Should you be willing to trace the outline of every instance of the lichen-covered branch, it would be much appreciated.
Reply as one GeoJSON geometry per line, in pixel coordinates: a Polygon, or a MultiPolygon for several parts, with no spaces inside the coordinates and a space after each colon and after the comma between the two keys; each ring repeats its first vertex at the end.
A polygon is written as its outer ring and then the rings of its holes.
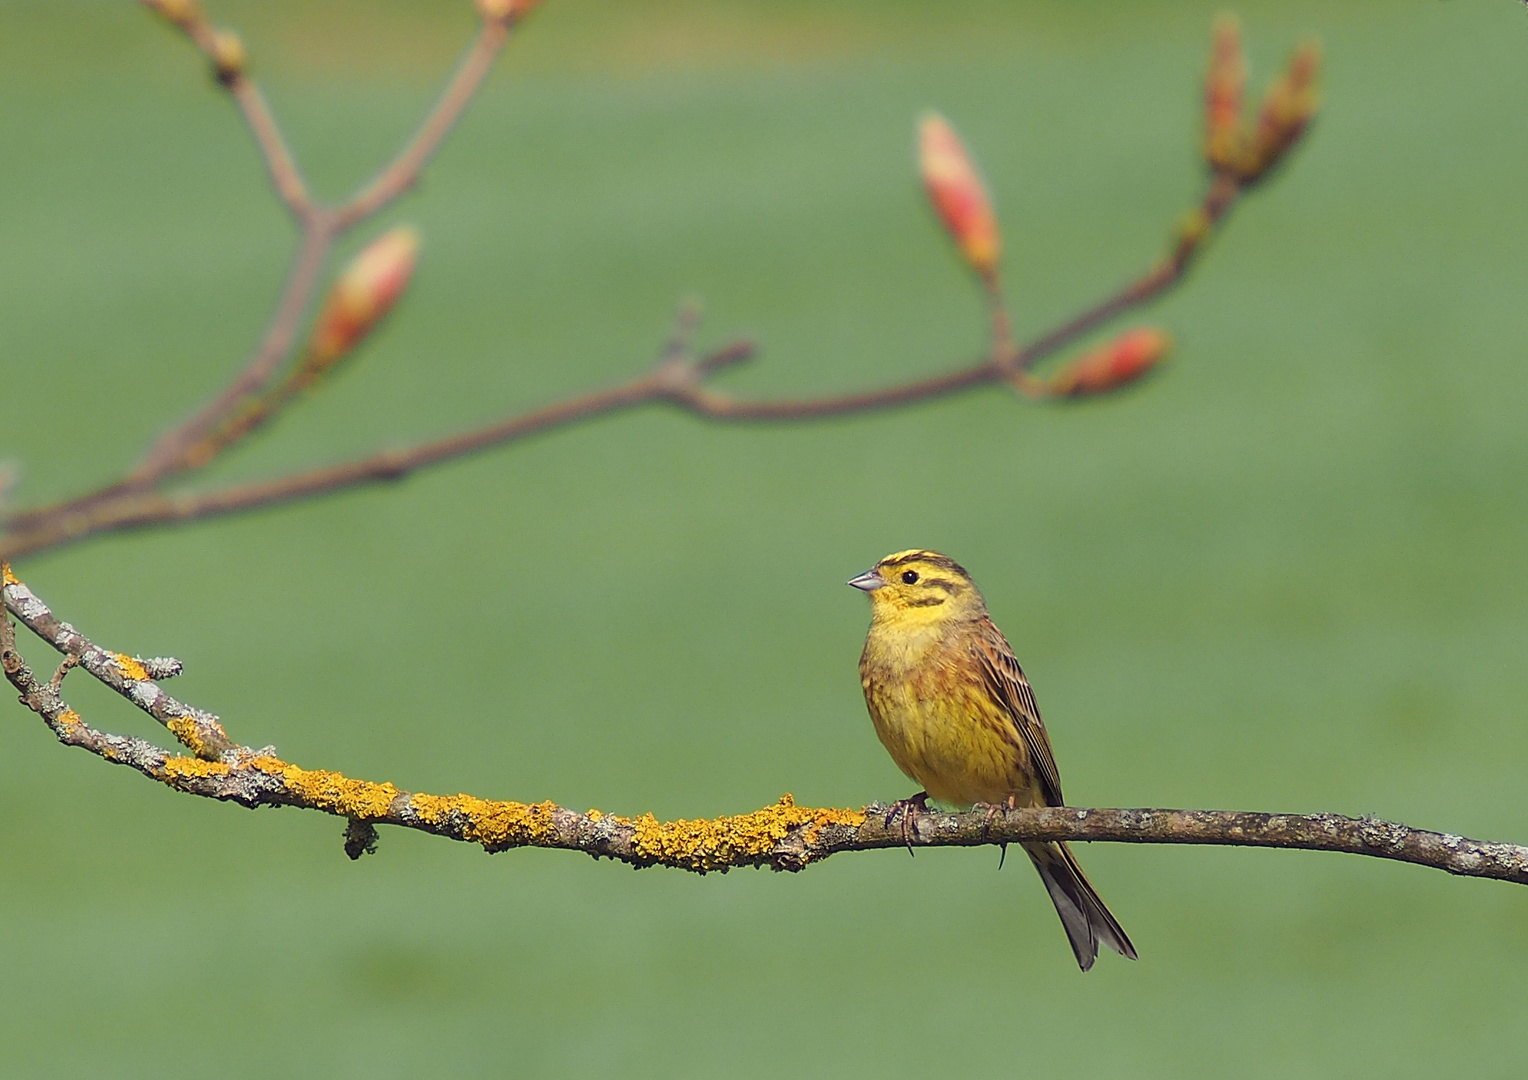
{"type": "MultiPolygon", "coordinates": [[[[92,727],[62,699],[61,676],[48,684],[38,679],[18,651],[9,611],[57,648],[80,657],[79,667],[153,713],[122,681],[143,672],[142,664],[93,648],[5,569],[0,626],[0,663],[25,705],[39,715],[61,741],[130,768],[175,790],[250,807],[293,806],[347,819],[345,850],[354,858],[375,847],[375,825],[400,826],[477,844],[492,853],[523,846],[566,849],[641,866],[665,866],[702,873],[749,866],[797,871],[839,852],[899,847],[908,842],[900,820],[876,803],[861,810],[799,807],[790,796],[752,813],[705,820],[658,821],[651,815],[632,817],[571,810],[549,802],[533,803],[416,793],[330,771],[305,769],[276,757],[275,751],[227,743],[215,759],[174,755],[145,740],[109,734],[92,727]]],[[[985,846],[1040,840],[1251,846],[1343,852],[1413,863],[1457,874],[1528,884],[1528,846],[1477,841],[1370,818],[1222,811],[1050,807],[946,814],[914,811],[912,843],[923,846],[985,846]]]]}
{"type": "Polygon", "coordinates": [[[94,644],[67,622],[60,621],[44,603],[12,575],[8,565],[3,565],[3,582],[0,586],[6,609],[44,641],[82,667],[96,679],[150,715],[196,755],[213,761],[235,746],[214,714],[183,704],[162,690],[154,679],[170,672],[179,673],[179,662],[144,659],[109,651],[94,644]]]}

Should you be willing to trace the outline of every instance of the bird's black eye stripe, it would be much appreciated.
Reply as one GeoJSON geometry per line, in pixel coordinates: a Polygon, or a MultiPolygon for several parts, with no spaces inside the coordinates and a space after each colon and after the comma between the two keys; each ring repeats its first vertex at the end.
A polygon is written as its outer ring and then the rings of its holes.
{"type": "Polygon", "coordinates": [[[901,580],[906,584],[910,585],[915,583],[919,580],[919,576],[916,571],[908,570],[901,575],[901,580]]]}

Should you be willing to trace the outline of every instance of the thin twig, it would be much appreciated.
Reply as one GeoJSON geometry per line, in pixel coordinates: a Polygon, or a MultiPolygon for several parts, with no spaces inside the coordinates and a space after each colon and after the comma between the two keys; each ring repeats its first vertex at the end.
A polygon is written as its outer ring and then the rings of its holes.
{"type": "MultiPolygon", "coordinates": [[[[1241,189],[1223,176],[1212,183],[1201,206],[1207,228],[1180,242],[1167,259],[1077,316],[1007,355],[1002,349],[972,365],[937,376],[876,390],[798,400],[750,401],[709,390],[702,384],[706,375],[752,354],[752,347],[740,342],[697,361],[675,353],[672,342],[657,370],[650,375],[448,437],[270,480],[240,484],[205,493],[112,492],[92,504],[68,503],[12,518],[0,545],[0,558],[9,560],[93,535],[226,515],[322,495],[366,483],[398,479],[420,469],[544,431],[662,400],[714,420],[765,422],[799,421],[903,406],[981,386],[1011,381],[1015,368],[1023,374],[1123,311],[1150,301],[1181,280],[1214,225],[1223,220],[1241,189]]],[[[675,334],[689,333],[680,325],[675,334]]]]}
{"type": "MultiPolygon", "coordinates": [[[[296,162],[265,99],[254,82],[241,68],[218,72],[220,81],[238,106],[262,156],[275,190],[298,222],[307,223],[317,209],[311,198],[296,162]]],[[[195,11],[181,26],[188,37],[217,69],[219,53],[217,32],[204,15],[195,11]]]]}
{"type": "MultiPolygon", "coordinates": [[[[159,439],[143,462],[123,479],[93,493],[57,504],[9,514],[0,541],[0,559],[11,559],[97,534],[219,516],[326,494],[357,485],[400,478],[413,471],[554,428],[623,409],[663,400],[715,420],[766,422],[806,420],[901,406],[993,383],[1006,383],[1031,396],[1045,397],[1045,386],[1027,374],[1038,364],[1125,311],[1152,300],[1177,283],[1251,180],[1224,170],[1215,172],[1203,199],[1168,256],[1138,278],[1065,323],[1016,349],[1011,343],[1009,319],[994,284],[988,284],[994,345],[990,354],[973,365],[928,378],[874,390],[796,400],[750,401],[709,389],[704,380],[714,369],[752,352],[749,346],[734,346],[699,361],[671,350],[656,370],[646,376],[433,441],[270,480],[234,485],[202,493],[156,491],[165,480],[200,467],[260,426],[291,397],[272,398],[263,410],[237,419],[287,360],[325,258],[339,233],[408,190],[479,87],[508,36],[510,22],[487,19],[433,110],[405,149],[346,205],[334,211],[313,207],[304,220],[303,241],[270,324],[246,367],[215,400],[159,439]]],[[[267,109],[240,67],[223,81],[242,103],[277,186],[301,183],[267,109]]],[[[218,42],[203,19],[187,29],[202,50],[215,59],[218,42]]]]}
{"type": "MultiPolygon", "coordinates": [[[[217,760],[173,756],[144,740],[109,734],[90,726],[61,699],[58,685],[39,682],[17,650],[7,609],[30,624],[40,603],[6,568],[0,623],[0,660],[9,681],[60,739],[186,793],[254,807],[291,805],[346,819],[345,846],[352,859],[375,847],[375,825],[395,825],[477,844],[491,852],[527,847],[567,849],[643,867],[664,866],[702,873],[754,866],[796,872],[837,853],[901,847],[909,838],[878,803],[860,810],[798,807],[788,794],[774,805],[743,815],[659,823],[651,814],[633,818],[572,810],[547,802],[537,804],[415,793],[329,771],[307,770],[278,758],[273,751],[231,745],[217,760]]],[[[912,838],[918,845],[970,847],[1053,840],[1245,846],[1341,852],[1395,860],[1444,870],[1452,874],[1528,884],[1528,846],[1477,841],[1366,817],[1191,810],[1048,807],[949,814],[914,811],[912,838]]]]}
{"type": "Polygon", "coordinates": [[[511,33],[508,21],[490,19],[483,22],[449,83],[429,115],[403,150],[364,187],[335,211],[334,224],[338,230],[348,229],[383,208],[415,185],[424,168],[477,92],[511,33]]]}
{"type": "MultiPolygon", "coordinates": [[[[214,760],[234,746],[215,715],[181,703],[158,687],[145,662],[98,647],[68,623],[62,621],[4,566],[2,591],[5,606],[22,624],[67,658],[53,684],[55,691],[69,667],[78,664],[89,674],[164,725],[183,745],[202,757],[214,760]]],[[[154,666],[178,675],[179,662],[161,657],[154,666]]]]}
{"type": "Polygon", "coordinates": [[[291,353],[303,315],[312,301],[320,271],[337,235],[321,217],[308,224],[268,326],[248,363],[216,398],[158,440],[140,465],[136,467],[116,490],[142,490],[175,473],[201,467],[209,459],[187,454],[212,430],[238,408],[240,404],[263,388],[291,353]]]}
{"type": "MultiPolygon", "coordinates": [[[[143,461],[121,481],[68,506],[73,512],[129,492],[142,492],[170,476],[200,468],[234,441],[206,438],[266,385],[290,355],[304,314],[311,304],[321,269],[337,238],[391,203],[415,184],[424,168],[478,90],[511,32],[508,21],[486,19],[436,105],[401,153],[352,199],[336,209],[324,208],[311,200],[296,164],[258,87],[240,68],[219,78],[241,109],[270,174],[273,185],[302,227],[302,240],[265,333],[245,367],[216,398],[157,440],[143,461]]],[[[183,24],[188,37],[216,64],[218,52],[217,34],[205,18],[198,16],[183,24]]]]}
{"type": "Polygon", "coordinates": [[[53,676],[49,682],[49,687],[56,692],[60,691],[66,674],[79,664],[80,660],[78,656],[71,654],[65,656],[64,660],[59,664],[53,676]]]}
{"type": "Polygon", "coordinates": [[[231,81],[227,89],[238,104],[254,139],[260,148],[273,186],[296,220],[304,224],[312,224],[319,210],[312,201],[303,178],[262,93],[252,79],[241,76],[231,81]]]}

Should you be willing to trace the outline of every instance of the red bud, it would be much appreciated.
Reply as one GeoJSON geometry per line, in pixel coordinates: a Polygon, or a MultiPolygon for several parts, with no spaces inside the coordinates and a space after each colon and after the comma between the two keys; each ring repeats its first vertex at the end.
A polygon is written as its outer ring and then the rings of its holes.
{"type": "Polygon", "coordinates": [[[1273,167],[1302,134],[1318,108],[1316,83],[1320,62],[1320,47],[1313,41],[1308,41],[1296,50],[1283,73],[1270,86],[1263,99],[1252,140],[1242,167],[1243,178],[1247,180],[1257,179],[1273,167]]]}
{"type": "Polygon", "coordinates": [[[1114,391],[1138,380],[1164,360],[1172,344],[1171,336],[1161,328],[1139,327],[1125,332],[1106,344],[1075,361],[1049,382],[1047,389],[1052,396],[1090,396],[1114,391]]]}
{"type": "Polygon", "coordinates": [[[987,190],[959,137],[941,115],[931,112],[922,117],[919,128],[920,171],[932,204],[965,259],[979,275],[990,281],[996,274],[1000,248],[999,229],[987,190]]]}
{"type": "Polygon", "coordinates": [[[352,350],[384,317],[402,294],[414,270],[419,242],[418,234],[412,228],[400,227],[391,230],[373,241],[356,256],[340,275],[327,297],[314,326],[305,365],[312,372],[320,371],[352,350]]]}
{"type": "Polygon", "coordinates": [[[142,4],[176,26],[184,26],[192,21],[199,14],[195,0],[141,0],[142,4]]]}
{"type": "Polygon", "coordinates": [[[484,20],[509,22],[516,21],[526,16],[541,0],[475,0],[480,15],[484,20]]]}
{"type": "Polygon", "coordinates": [[[1243,138],[1243,100],[1247,74],[1247,66],[1242,46],[1239,22],[1233,15],[1223,14],[1216,21],[1213,32],[1212,52],[1205,85],[1205,156],[1212,167],[1220,172],[1233,169],[1241,155],[1243,138]]]}

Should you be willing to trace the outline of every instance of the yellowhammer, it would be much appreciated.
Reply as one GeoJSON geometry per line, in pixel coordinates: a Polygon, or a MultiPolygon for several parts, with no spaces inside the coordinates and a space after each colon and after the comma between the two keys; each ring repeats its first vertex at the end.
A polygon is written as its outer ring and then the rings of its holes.
{"type": "MultiPolygon", "coordinates": [[[[910,806],[922,807],[929,798],[963,807],[1064,805],[1058,771],[1033,692],[1006,639],[990,619],[982,597],[966,570],[948,557],[926,549],[892,553],[848,584],[865,591],[872,600],[872,620],[859,666],[867,707],[879,738],[901,770],[926,789],[896,806],[910,821],[910,806]]],[[[1088,970],[1096,959],[1099,941],[1132,960],[1137,956],[1130,940],[1094,890],[1065,842],[1023,844],[1051,895],[1081,969],[1088,970]]]]}

